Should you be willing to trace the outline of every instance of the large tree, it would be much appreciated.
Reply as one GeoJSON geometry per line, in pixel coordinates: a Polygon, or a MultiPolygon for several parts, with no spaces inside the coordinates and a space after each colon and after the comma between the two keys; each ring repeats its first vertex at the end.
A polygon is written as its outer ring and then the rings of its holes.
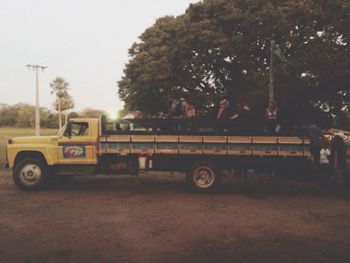
{"type": "MultiPolygon", "coordinates": [[[[165,17],[158,19],[154,25],[146,30],[129,50],[130,59],[125,68],[123,78],[118,82],[119,95],[129,109],[137,109],[153,114],[167,107],[178,93],[188,92],[194,104],[201,109],[205,109],[225,96],[235,102],[244,100],[254,105],[264,105],[267,99],[269,72],[270,43],[272,39],[276,41],[290,64],[276,64],[276,98],[280,105],[285,105],[294,111],[303,113],[307,110],[313,109],[331,113],[338,116],[349,107],[350,97],[350,52],[348,43],[350,35],[350,2],[346,0],[305,0],[301,1],[285,0],[205,0],[196,4],[191,4],[183,15],[176,17],[165,17]]],[[[300,118],[306,114],[300,114],[300,118]]]]}

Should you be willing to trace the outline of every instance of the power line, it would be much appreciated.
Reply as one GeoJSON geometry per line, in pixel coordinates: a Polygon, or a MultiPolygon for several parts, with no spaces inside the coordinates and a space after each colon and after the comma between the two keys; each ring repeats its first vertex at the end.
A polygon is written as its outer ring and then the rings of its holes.
{"type": "Polygon", "coordinates": [[[39,79],[38,72],[40,68],[43,72],[47,67],[48,66],[32,65],[29,64],[25,66],[28,70],[33,69],[31,70],[35,71],[36,81],[36,96],[35,121],[35,135],[38,136],[40,135],[40,115],[39,96],[39,79]]]}

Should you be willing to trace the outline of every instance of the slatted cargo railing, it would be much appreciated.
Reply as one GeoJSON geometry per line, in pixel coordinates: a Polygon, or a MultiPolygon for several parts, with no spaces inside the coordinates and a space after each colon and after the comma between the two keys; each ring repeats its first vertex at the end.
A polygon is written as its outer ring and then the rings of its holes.
{"type": "Polygon", "coordinates": [[[119,154],[123,155],[132,154],[140,154],[144,155],[163,154],[218,155],[253,156],[259,156],[264,157],[268,156],[297,157],[310,157],[309,146],[310,142],[307,138],[288,136],[231,136],[208,136],[186,135],[181,136],[171,135],[112,135],[108,136],[101,136],[100,141],[99,154],[119,154]]]}

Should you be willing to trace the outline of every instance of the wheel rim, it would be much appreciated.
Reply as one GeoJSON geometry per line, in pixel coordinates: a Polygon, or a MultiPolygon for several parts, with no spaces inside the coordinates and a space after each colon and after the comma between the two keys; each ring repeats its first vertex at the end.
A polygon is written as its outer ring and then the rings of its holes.
{"type": "Polygon", "coordinates": [[[196,185],[201,188],[207,188],[213,185],[215,178],[214,172],[209,168],[205,167],[200,167],[196,169],[193,174],[193,178],[196,185]]]}
{"type": "Polygon", "coordinates": [[[39,166],[34,164],[27,164],[21,169],[20,174],[20,178],[23,183],[27,185],[33,185],[37,183],[40,179],[42,174],[42,172],[39,166]]]}

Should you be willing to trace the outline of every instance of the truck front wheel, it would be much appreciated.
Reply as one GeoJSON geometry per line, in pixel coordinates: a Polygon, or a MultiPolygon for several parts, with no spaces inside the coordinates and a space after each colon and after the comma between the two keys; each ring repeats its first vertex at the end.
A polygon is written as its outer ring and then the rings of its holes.
{"type": "Polygon", "coordinates": [[[13,179],[16,185],[21,189],[26,191],[37,190],[41,188],[46,181],[47,175],[48,170],[46,164],[42,160],[34,158],[25,158],[18,162],[15,166],[13,170],[13,179]]]}
{"type": "Polygon", "coordinates": [[[219,170],[215,165],[209,162],[200,162],[193,165],[188,172],[186,176],[188,185],[195,191],[201,193],[211,193],[215,191],[221,183],[221,178],[219,170]]]}

